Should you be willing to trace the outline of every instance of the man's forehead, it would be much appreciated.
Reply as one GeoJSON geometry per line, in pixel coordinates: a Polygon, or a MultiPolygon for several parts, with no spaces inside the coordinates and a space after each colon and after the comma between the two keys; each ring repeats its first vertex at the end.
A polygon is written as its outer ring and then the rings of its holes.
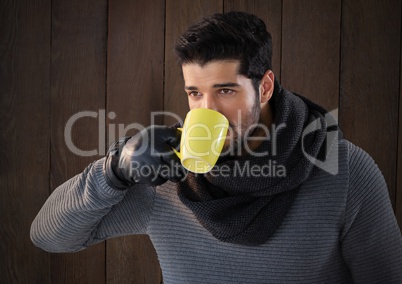
{"type": "Polygon", "coordinates": [[[224,61],[215,61],[209,62],[203,65],[196,63],[191,63],[183,64],[182,68],[184,81],[186,86],[203,83],[208,83],[209,85],[213,85],[233,82],[234,84],[237,80],[239,75],[239,61],[224,61]]]}

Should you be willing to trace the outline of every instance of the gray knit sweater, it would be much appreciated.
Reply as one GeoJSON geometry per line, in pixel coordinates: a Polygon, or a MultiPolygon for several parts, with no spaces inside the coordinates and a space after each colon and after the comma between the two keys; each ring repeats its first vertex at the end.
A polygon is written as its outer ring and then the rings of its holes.
{"type": "Polygon", "coordinates": [[[137,186],[126,191],[117,191],[107,186],[102,171],[103,158],[86,167],[84,172],[67,181],[54,191],[38,214],[31,227],[31,240],[39,247],[50,252],[72,252],[84,249],[88,246],[112,237],[133,234],[149,234],[158,255],[163,274],[164,283],[352,283],[402,283],[402,237],[393,213],[384,179],[371,158],[363,150],[342,139],[340,149],[339,174],[335,176],[320,171],[303,184],[295,202],[280,228],[268,242],[260,246],[242,246],[219,241],[200,225],[190,210],[179,201],[173,183],[168,182],[156,188],[137,186]]]}

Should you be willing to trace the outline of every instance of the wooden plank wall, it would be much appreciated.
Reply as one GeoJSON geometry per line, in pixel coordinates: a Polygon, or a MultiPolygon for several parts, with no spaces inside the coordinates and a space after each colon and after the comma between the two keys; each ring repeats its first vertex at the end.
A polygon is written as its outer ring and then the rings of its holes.
{"type": "MultiPolygon", "coordinates": [[[[147,126],[151,121],[150,112],[165,110],[183,116],[187,111],[186,97],[172,51],[175,39],[190,23],[212,13],[239,10],[254,13],[264,19],[273,37],[274,47],[273,70],[285,87],[312,99],[330,110],[338,110],[340,124],[346,137],[370,153],[377,162],[386,179],[398,222],[402,227],[402,144],[401,1],[349,0],[161,0],[142,1],[74,0],[69,1],[51,0],[26,1],[21,0],[2,0],[0,4],[0,190],[0,283],[162,283],[161,272],[155,251],[147,236],[130,236],[107,241],[79,253],[67,254],[49,254],[33,246],[29,238],[30,224],[50,193],[65,180],[82,171],[88,163],[103,156],[109,144],[119,136],[136,133],[136,122],[147,126]],[[74,124],[67,140],[65,131],[70,117],[83,114],[74,124]],[[84,151],[84,156],[74,152],[72,145],[84,151]]],[[[169,123],[172,118],[158,118],[157,123],[169,123]]]]}
{"type": "MultiPolygon", "coordinates": [[[[71,135],[71,142],[79,149],[87,151],[98,148],[99,125],[98,109],[104,109],[105,103],[106,46],[107,24],[107,1],[89,0],[75,3],[61,0],[52,0],[51,29],[51,48],[50,83],[51,87],[50,124],[51,137],[50,166],[50,178],[51,186],[50,190],[54,189],[68,178],[76,174],[92,161],[95,157],[73,154],[66,138],[71,135]],[[76,120],[70,131],[65,134],[66,124],[73,115],[84,111],[85,117],[76,120]]],[[[104,264],[105,256],[104,244],[100,244],[80,253],[74,254],[51,254],[50,265],[50,283],[105,283],[105,268],[104,264]]]]}
{"type": "Polygon", "coordinates": [[[50,46],[51,18],[50,0],[42,0],[35,2],[11,1],[0,1],[0,217],[0,283],[28,283],[32,280],[38,283],[49,283],[50,263],[50,255],[31,247],[29,236],[29,228],[33,218],[49,194],[50,153],[50,46]]]}

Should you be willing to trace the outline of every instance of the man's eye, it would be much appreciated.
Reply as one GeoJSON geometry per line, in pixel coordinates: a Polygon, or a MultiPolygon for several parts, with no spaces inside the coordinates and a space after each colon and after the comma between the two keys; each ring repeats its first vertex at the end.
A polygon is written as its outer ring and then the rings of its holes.
{"type": "Polygon", "coordinates": [[[235,93],[235,91],[231,89],[222,89],[218,92],[221,94],[230,95],[235,93]]]}
{"type": "Polygon", "coordinates": [[[201,93],[196,91],[192,91],[188,93],[189,96],[196,97],[201,96],[201,93]]]}

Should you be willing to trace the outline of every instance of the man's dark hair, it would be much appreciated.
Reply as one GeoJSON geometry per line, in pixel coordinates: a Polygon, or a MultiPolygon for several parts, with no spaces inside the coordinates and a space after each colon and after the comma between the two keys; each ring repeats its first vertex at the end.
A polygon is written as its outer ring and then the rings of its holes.
{"type": "Polygon", "coordinates": [[[215,60],[240,60],[239,74],[240,74],[252,79],[254,87],[258,92],[258,85],[267,70],[272,70],[272,41],[271,36],[267,30],[264,22],[254,15],[243,12],[229,12],[222,14],[215,14],[204,18],[200,21],[189,27],[178,39],[175,48],[175,52],[179,65],[190,63],[196,63],[202,65],[215,60]]]}

